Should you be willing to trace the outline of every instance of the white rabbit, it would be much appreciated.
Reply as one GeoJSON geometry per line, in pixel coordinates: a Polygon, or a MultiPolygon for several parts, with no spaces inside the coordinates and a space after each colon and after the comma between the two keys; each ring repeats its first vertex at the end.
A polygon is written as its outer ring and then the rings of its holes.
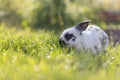
{"type": "Polygon", "coordinates": [[[89,50],[93,52],[93,54],[96,54],[107,48],[109,41],[108,36],[102,29],[95,25],[89,25],[90,20],[86,20],[86,21],[81,22],[75,26],[71,28],[69,28],[65,30],[64,30],[59,39],[60,46],[61,45],[67,47],[72,47],[76,49],[78,51],[85,50],[89,50]]]}

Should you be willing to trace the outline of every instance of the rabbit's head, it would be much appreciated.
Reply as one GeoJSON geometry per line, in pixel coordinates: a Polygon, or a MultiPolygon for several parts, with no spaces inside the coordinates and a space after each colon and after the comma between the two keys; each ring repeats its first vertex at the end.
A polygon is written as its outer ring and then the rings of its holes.
{"type": "Polygon", "coordinates": [[[81,37],[82,39],[81,35],[82,37],[82,32],[86,30],[89,24],[90,20],[85,21],[81,22],[73,27],[69,28],[65,30],[64,30],[59,39],[59,42],[61,46],[68,47],[76,47],[77,45],[81,46],[79,45],[80,41],[79,43],[80,39],[81,37]]]}

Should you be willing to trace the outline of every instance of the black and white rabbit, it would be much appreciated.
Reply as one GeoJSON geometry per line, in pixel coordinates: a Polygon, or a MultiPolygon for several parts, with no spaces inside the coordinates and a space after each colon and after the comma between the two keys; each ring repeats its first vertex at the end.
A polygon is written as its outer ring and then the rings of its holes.
{"type": "Polygon", "coordinates": [[[68,47],[72,47],[74,48],[78,51],[85,50],[89,50],[93,52],[93,54],[97,54],[97,53],[101,52],[101,51],[106,49],[109,43],[109,39],[107,34],[99,27],[95,25],[89,25],[90,21],[91,20],[85,20],[87,21],[83,21],[73,27],[69,28],[65,30],[64,30],[59,39],[59,41],[60,45],[64,46],[70,48],[68,47]]]}

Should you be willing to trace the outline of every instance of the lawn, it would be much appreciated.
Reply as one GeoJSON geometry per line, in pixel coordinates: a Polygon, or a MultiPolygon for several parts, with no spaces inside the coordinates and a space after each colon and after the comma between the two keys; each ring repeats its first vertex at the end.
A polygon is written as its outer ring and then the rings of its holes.
{"type": "Polygon", "coordinates": [[[69,53],[64,49],[59,46],[58,39],[60,33],[56,33],[55,31],[50,31],[42,29],[40,30],[35,31],[28,28],[24,29],[10,28],[5,27],[5,25],[0,25],[0,80],[120,80],[120,76],[119,78],[120,72],[120,46],[114,47],[109,46],[107,50],[107,53],[102,53],[96,56],[85,52],[77,53],[73,50],[69,53]]]}

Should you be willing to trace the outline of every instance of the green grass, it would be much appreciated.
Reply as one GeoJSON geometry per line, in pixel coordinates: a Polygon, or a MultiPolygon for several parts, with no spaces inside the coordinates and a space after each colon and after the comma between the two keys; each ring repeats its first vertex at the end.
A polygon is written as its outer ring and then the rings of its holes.
{"type": "Polygon", "coordinates": [[[118,46],[114,48],[109,46],[106,54],[100,54],[95,56],[90,53],[84,53],[86,52],[78,53],[77,53],[73,50],[69,53],[67,53],[67,50],[61,48],[58,43],[58,38],[59,34],[57,34],[53,31],[40,30],[36,31],[32,31],[28,28],[23,30],[21,29],[19,30],[15,28],[7,28],[3,25],[0,25],[0,80],[120,80],[120,76],[119,78],[120,72],[120,46],[118,46]]]}

